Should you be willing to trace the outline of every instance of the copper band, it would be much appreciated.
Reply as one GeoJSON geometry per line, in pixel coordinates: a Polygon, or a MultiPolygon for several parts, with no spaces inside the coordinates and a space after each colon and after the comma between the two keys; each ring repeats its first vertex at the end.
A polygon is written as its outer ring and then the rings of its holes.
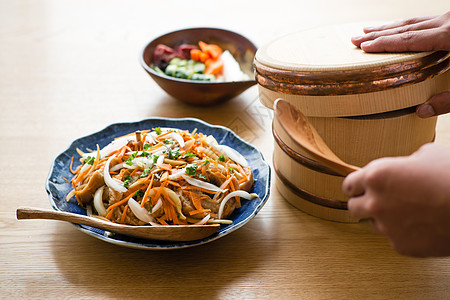
{"type": "Polygon", "coordinates": [[[438,51],[423,58],[403,63],[399,63],[367,70],[353,70],[331,71],[317,72],[319,71],[293,71],[281,70],[265,66],[254,59],[255,74],[255,78],[258,84],[268,89],[286,94],[319,96],[330,95],[344,95],[374,92],[421,82],[438,75],[446,71],[450,68],[450,54],[446,51],[438,51]]]}
{"type": "Polygon", "coordinates": [[[275,161],[273,161],[273,167],[275,172],[282,183],[291,190],[294,194],[307,201],[318,205],[330,208],[343,210],[347,210],[347,202],[343,201],[319,197],[311,194],[301,189],[293,184],[285,177],[283,175],[279,170],[276,165],[275,161]]]}

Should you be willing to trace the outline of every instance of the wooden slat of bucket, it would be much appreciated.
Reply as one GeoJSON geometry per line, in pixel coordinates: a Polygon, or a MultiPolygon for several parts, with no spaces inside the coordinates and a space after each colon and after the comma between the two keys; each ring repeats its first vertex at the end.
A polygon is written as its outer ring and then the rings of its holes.
{"type": "Polygon", "coordinates": [[[410,155],[424,144],[434,140],[435,133],[436,117],[424,119],[419,118],[414,111],[411,113],[392,118],[376,119],[327,118],[319,118],[312,117],[308,118],[311,123],[319,133],[325,142],[335,153],[339,157],[345,162],[362,167],[373,160],[382,157],[410,155]]]}
{"type": "Polygon", "coordinates": [[[279,179],[278,175],[275,174],[276,187],[280,194],[292,205],[298,209],[310,215],[332,221],[348,223],[356,223],[360,220],[350,216],[348,210],[337,209],[331,208],[324,206],[318,205],[304,199],[294,192],[294,190],[290,188],[286,185],[279,179]]]}
{"type": "MultiPolygon", "coordinates": [[[[437,117],[423,119],[418,117],[413,109],[411,110],[403,110],[407,113],[399,113],[398,116],[392,117],[393,112],[382,114],[385,118],[378,115],[361,118],[332,118],[308,117],[308,119],[320,135],[325,142],[334,153],[345,162],[361,167],[373,160],[381,157],[410,155],[424,144],[434,140],[435,128],[437,117]]],[[[308,157],[307,153],[290,141],[290,138],[276,120],[273,121],[274,130],[279,137],[285,144],[296,152],[304,156],[308,157]]]]}
{"type": "Polygon", "coordinates": [[[315,196],[340,201],[346,201],[349,199],[344,194],[341,187],[344,177],[323,173],[317,170],[311,169],[306,166],[301,164],[290,157],[280,148],[278,144],[274,144],[273,160],[279,171],[279,173],[290,181],[290,183],[315,196]]]}
{"type": "Polygon", "coordinates": [[[373,114],[397,110],[423,103],[428,99],[435,94],[449,89],[450,72],[445,73],[416,84],[370,93],[346,95],[315,96],[286,94],[270,90],[260,85],[258,86],[259,90],[259,98],[262,104],[268,108],[273,109],[273,103],[277,98],[282,98],[290,102],[306,116],[327,117],[341,117],[373,114]]]}

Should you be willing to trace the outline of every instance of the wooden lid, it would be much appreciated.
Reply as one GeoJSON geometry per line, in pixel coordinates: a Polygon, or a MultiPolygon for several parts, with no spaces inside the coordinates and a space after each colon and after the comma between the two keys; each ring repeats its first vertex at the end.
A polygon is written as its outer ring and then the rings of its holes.
{"type": "Polygon", "coordinates": [[[270,89],[290,94],[311,95],[335,95],[352,94],[372,92],[419,82],[446,71],[449,67],[449,53],[445,51],[431,52],[399,53],[379,53],[369,54],[354,46],[351,42],[351,37],[362,34],[363,24],[345,24],[312,29],[295,33],[281,37],[257,50],[254,61],[256,73],[256,78],[259,84],[270,89]]]}

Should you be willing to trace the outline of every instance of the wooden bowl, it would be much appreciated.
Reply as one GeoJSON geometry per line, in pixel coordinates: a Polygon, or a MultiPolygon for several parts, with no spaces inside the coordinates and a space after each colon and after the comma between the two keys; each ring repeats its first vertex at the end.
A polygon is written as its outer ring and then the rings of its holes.
{"type": "Polygon", "coordinates": [[[257,49],[255,45],[245,37],[235,32],[217,28],[190,28],[171,32],[158,37],[150,42],[144,47],[140,60],[142,66],[157,84],[170,95],[183,102],[193,105],[206,106],[220,103],[228,100],[238,95],[255,84],[253,68],[253,59],[257,49]],[[221,82],[204,82],[177,78],[160,74],[153,70],[152,66],[153,62],[153,53],[157,44],[162,44],[173,47],[183,44],[192,44],[197,45],[199,41],[203,41],[207,43],[217,44],[223,49],[229,51],[240,65],[242,71],[248,75],[252,79],[245,81],[221,82]]]}

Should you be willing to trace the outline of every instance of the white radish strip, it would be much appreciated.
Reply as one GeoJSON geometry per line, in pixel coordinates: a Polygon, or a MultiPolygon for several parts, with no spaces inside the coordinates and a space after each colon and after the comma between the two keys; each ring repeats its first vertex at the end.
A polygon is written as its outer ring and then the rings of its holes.
{"type": "Polygon", "coordinates": [[[185,145],[185,143],[181,135],[177,133],[173,132],[171,132],[164,136],[165,139],[171,138],[175,140],[180,146],[182,149],[185,145]]]}
{"type": "Polygon", "coordinates": [[[170,175],[169,176],[168,178],[171,180],[175,180],[180,178],[185,172],[185,168],[180,169],[178,172],[177,172],[170,175]]]}
{"type": "Polygon", "coordinates": [[[219,209],[218,218],[221,219],[222,217],[224,208],[227,201],[233,197],[237,196],[245,199],[250,200],[256,197],[258,197],[258,195],[254,193],[251,194],[245,191],[241,190],[237,190],[237,191],[232,192],[225,196],[220,205],[219,209]]]}
{"type": "Polygon", "coordinates": [[[131,161],[138,166],[144,168],[142,169],[147,169],[152,167],[153,165],[153,159],[150,159],[146,157],[137,157],[131,161]]]}
{"type": "Polygon", "coordinates": [[[123,166],[124,168],[132,170],[137,168],[137,165],[133,163],[132,165],[127,164],[129,163],[124,163],[123,166]]]}
{"type": "Polygon", "coordinates": [[[147,138],[150,140],[148,142],[152,143],[150,144],[157,143],[156,139],[155,138],[152,133],[150,133],[144,136],[147,137],[145,138],[144,143],[147,142],[147,138]]]}
{"type": "Polygon", "coordinates": [[[86,209],[87,216],[92,217],[93,217],[92,208],[92,206],[91,205],[88,205],[87,204],[86,209]]]}
{"type": "Polygon", "coordinates": [[[162,206],[162,201],[160,197],[157,202],[153,208],[152,207],[152,212],[151,212],[152,214],[159,210],[162,206]]]}
{"type": "Polygon", "coordinates": [[[136,139],[135,135],[130,135],[132,136],[126,136],[119,138],[116,139],[106,146],[100,150],[101,157],[104,157],[108,155],[112,152],[119,149],[124,146],[130,141],[135,141],[136,139]]]}
{"type": "Polygon", "coordinates": [[[80,174],[84,172],[84,171],[90,167],[91,167],[91,165],[87,163],[85,163],[81,168],[79,172],[78,173],[80,174]]]}
{"type": "Polygon", "coordinates": [[[141,205],[132,198],[131,197],[128,201],[128,204],[131,210],[136,217],[140,220],[146,223],[155,223],[155,219],[149,214],[145,208],[141,207],[141,205]]]}
{"type": "Polygon", "coordinates": [[[160,156],[165,153],[163,152],[168,150],[167,149],[167,148],[163,146],[161,147],[160,147],[151,151],[146,151],[152,154],[152,155],[159,156],[160,156]]]}
{"type": "Polygon", "coordinates": [[[205,225],[203,224],[207,223],[211,216],[209,215],[211,214],[207,214],[203,219],[198,222],[197,222],[193,224],[200,225],[205,225]]]}
{"type": "Polygon", "coordinates": [[[206,182],[193,178],[192,178],[185,174],[180,175],[190,184],[204,189],[209,190],[213,192],[223,192],[224,190],[220,188],[213,184],[206,182]]]}
{"type": "Polygon", "coordinates": [[[213,147],[218,145],[218,143],[216,139],[215,140],[214,136],[210,135],[206,137],[206,143],[207,141],[208,145],[213,146],[213,147]]]}
{"type": "Polygon", "coordinates": [[[103,200],[103,196],[104,186],[102,186],[95,192],[93,202],[94,202],[94,206],[99,215],[104,217],[107,213],[105,206],[104,208],[103,200]]]}
{"type": "Polygon", "coordinates": [[[189,151],[192,147],[193,146],[195,141],[194,139],[191,139],[187,141],[186,140],[184,150],[187,151],[189,151]]]}
{"type": "Polygon", "coordinates": [[[165,163],[164,162],[165,155],[164,157],[164,155],[160,155],[158,158],[156,163],[157,165],[165,163]]]}
{"type": "Polygon", "coordinates": [[[123,163],[119,163],[110,168],[110,171],[113,172],[118,171],[124,167],[124,164],[123,163]]]}
{"type": "Polygon", "coordinates": [[[110,157],[109,157],[104,167],[104,174],[103,172],[105,182],[107,186],[116,191],[123,193],[127,191],[127,189],[123,186],[123,182],[120,181],[116,179],[117,180],[113,180],[110,175],[109,171],[109,167],[111,160],[116,156],[114,155],[110,157]]]}
{"type": "Polygon", "coordinates": [[[227,157],[235,162],[239,163],[240,165],[244,167],[248,167],[248,163],[247,161],[239,152],[232,148],[228,146],[224,145],[218,145],[214,146],[216,149],[224,153],[227,157]]]}

